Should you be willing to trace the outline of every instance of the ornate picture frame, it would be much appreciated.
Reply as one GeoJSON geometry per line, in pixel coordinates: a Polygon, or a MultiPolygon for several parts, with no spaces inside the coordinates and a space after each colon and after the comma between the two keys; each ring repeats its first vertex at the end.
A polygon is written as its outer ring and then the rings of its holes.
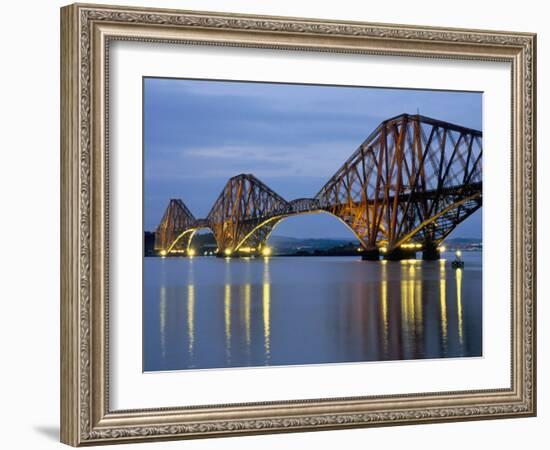
{"type": "Polygon", "coordinates": [[[532,416],[536,415],[536,170],[536,35],[528,33],[441,28],[218,13],[75,4],[61,8],[61,441],[73,446],[167,439],[176,439],[438,422],[532,416]],[[109,151],[108,70],[110,44],[117,40],[309,51],[505,62],[511,63],[512,133],[512,206],[511,384],[510,388],[380,396],[282,401],[222,405],[114,411],[109,407],[109,256],[108,223],[109,151]]]}

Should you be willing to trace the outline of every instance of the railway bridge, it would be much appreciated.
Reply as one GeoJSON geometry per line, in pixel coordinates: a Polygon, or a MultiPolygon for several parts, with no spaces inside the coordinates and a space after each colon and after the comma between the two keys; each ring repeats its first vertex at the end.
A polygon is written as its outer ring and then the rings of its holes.
{"type": "Polygon", "coordinates": [[[208,228],[214,233],[220,256],[269,253],[266,242],[270,234],[281,221],[290,216],[324,212],[336,217],[351,230],[359,241],[364,259],[401,259],[410,257],[418,251],[423,251],[423,259],[439,259],[438,247],[457,226],[482,206],[482,132],[419,115],[402,114],[381,123],[313,197],[287,201],[252,174],[240,174],[229,179],[206,218],[197,219],[180,199],[171,199],[155,234],[155,249],[162,254],[192,254],[191,242],[195,233],[202,228],[208,228]]]}

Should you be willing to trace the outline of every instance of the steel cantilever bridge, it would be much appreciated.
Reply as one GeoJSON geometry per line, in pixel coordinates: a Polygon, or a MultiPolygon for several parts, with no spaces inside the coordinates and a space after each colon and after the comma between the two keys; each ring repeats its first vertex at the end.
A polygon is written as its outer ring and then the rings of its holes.
{"type": "Polygon", "coordinates": [[[289,216],[300,214],[324,212],[334,215],[350,228],[361,244],[364,259],[378,259],[381,252],[387,259],[403,259],[423,250],[424,259],[439,259],[438,246],[458,225],[482,206],[482,132],[419,115],[402,114],[381,123],[313,198],[303,198],[287,201],[251,174],[241,174],[229,179],[206,218],[197,219],[180,199],[171,199],[155,234],[155,249],[162,255],[173,253],[192,254],[191,243],[194,235],[200,228],[209,228],[213,233],[218,246],[218,255],[256,254],[267,253],[266,241],[276,225],[289,216]]]}

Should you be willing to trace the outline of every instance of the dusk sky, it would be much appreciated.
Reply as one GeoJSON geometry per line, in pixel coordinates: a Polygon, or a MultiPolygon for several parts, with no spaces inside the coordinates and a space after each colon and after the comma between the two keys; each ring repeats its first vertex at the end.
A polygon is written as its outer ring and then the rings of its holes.
{"type": "MultiPolygon", "coordinates": [[[[205,218],[229,178],[240,173],[252,173],[288,201],[302,197],[313,197],[356,149],[382,121],[402,113],[419,114],[482,130],[482,94],[460,92],[256,83],[144,78],[144,228],[153,231],[159,223],[170,198],[180,198],[197,218],[205,218]]],[[[275,229],[274,235],[321,238],[353,238],[351,231],[335,218],[326,213],[287,218],[275,229]]],[[[481,209],[459,226],[450,237],[481,238],[481,209]]]]}

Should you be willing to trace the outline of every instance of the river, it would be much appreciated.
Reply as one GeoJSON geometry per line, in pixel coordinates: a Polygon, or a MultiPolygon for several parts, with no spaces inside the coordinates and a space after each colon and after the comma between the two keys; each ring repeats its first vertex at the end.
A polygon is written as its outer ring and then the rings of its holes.
{"type": "Polygon", "coordinates": [[[452,255],[443,255],[448,259],[437,261],[366,262],[354,257],[285,257],[224,259],[215,257],[167,258],[148,257],[144,259],[143,335],[143,370],[149,371],[330,363],[482,356],[482,260],[480,252],[464,252],[465,269],[451,269],[452,255]]]}

